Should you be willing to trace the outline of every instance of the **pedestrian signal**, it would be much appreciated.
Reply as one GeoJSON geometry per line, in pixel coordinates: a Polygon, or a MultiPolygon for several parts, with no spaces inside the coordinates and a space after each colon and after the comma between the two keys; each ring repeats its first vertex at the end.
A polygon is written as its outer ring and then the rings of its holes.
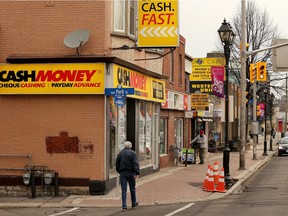
{"type": "Polygon", "coordinates": [[[266,66],[267,68],[266,62],[258,62],[257,65],[257,81],[266,81],[267,79],[267,70],[266,66]]]}
{"type": "Polygon", "coordinates": [[[250,65],[250,71],[249,69],[250,73],[250,82],[253,83],[254,83],[254,82],[256,78],[257,71],[257,67],[256,64],[252,63],[250,65]]]}
{"type": "Polygon", "coordinates": [[[257,105],[257,116],[261,116],[260,115],[261,110],[259,105],[257,105]]]}

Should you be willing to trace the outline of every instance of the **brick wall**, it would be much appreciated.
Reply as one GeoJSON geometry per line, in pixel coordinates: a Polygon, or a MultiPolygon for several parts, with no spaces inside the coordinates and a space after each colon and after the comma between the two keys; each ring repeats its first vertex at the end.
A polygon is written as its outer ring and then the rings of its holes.
{"type": "Polygon", "coordinates": [[[82,47],[81,52],[86,55],[105,53],[110,45],[111,14],[112,10],[111,7],[112,1],[35,1],[5,1],[1,1],[0,14],[0,24],[1,28],[0,41],[1,50],[0,55],[0,61],[5,63],[5,58],[9,56],[47,56],[70,55],[75,55],[77,50],[66,47],[63,42],[66,35],[78,29],[87,29],[90,33],[90,37],[87,43],[82,47]]]}
{"type": "MultiPolygon", "coordinates": [[[[104,136],[105,132],[104,117],[104,96],[78,96],[38,95],[23,96],[9,96],[1,97],[1,111],[0,116],[2,124],[0,128],[1,140],[0,150],[1,154],[32,154],[31,164],[34,165],[46,166],[50,169],[58,171],[61,178],[78,178],[103,179],[104,161],[104,136]],[[45,137],[50,136],[57,137],[61,131],[67,132],[69,137],[78,137],[79,141],[79,153],[47,153],[45,137]],[[93,145],[93,150],[84,148],[89,145],[93,145]]],[[[19,168],[23,167],[29,163],[28,159],[18,158],[0,158],[1,162],[0,168],[19,168]]],[[[1,171],[1,175],[11,174],[11,171],[1,171]]]]}

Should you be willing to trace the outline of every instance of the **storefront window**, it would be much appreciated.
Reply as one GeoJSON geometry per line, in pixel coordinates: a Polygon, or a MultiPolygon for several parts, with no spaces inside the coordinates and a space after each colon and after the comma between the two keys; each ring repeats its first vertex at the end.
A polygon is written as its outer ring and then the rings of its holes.
{"type": "Polygon", "coordinates": [[[140,166],[152,164],[155,156],[154,154],[155,152],[155,145],[153,142],[154,139],[151,137],[155,136],[156,131],[154,131],[154,124],[155,120],[153,118],[153,102],[139,101],[138,127],[139,131],[139,141],[138,139],[139,147],[139,152],[138,150],[140,166]]]}
{"type": "Polygon", "coordinates": [[[152,114],[153,116],[152,107],[152,103],[150,102],[148,103],[146,103],[146,145],[145,147],[146,159],[151,161],[147,161],[148,164],[152,163],[152,130],[152,114]]]}
{"type": "Polygon", "coordinates": [[[180,148],[183,148],[183,119],[181,118],[175,118],[174,131],[175,144],[180,148]]]}
{"type": "Polygon", "coordinates": [[[119,152],[124,149],[124,143],[126,140],[126,107],[124,104],[124,106],[119,108],[118,111],[119,118],[118,122],[119,134],[118,149],[118,153],[119,152]]]}
{"type": "Polygon", "coordinates": [[[124,147],[124,143],[126,140],[126,106],[121,107],[117,108],[117,107],[114,103],[114,97],[110,96],[109,99],[108,111],[109,121],[109,135],[110,133],[109,140],[110,149],[109,153],[109,157],[110,173],[116,173],[115,166],[115,162],[117,155],[124,147]],[[120,117],[117,119],[118,115],[120,117]],[[118,133],[117,135],[117,131],[118,129],[118,133]]]}
{"type": "Polygon", "coordinates": [[[145,125],[146,121],[145,120],[145,112],[146,114],[145,107],[145,102],[141,101],[139,103],[139,122],[138,126],[139,130],[139,162],[145,161],[146,156],[145,145],[145,135],[146,137],[145,125]]]}
{"type": "MultiPolygon", "coordinates": [[[[135,100],[136,106],[133,106],[133,101],[131,100],[122,107],[117,107],[114,103],[114,97],[109,97],[108,113],[109,119],[109,131],[107,135],[107,139],[109,140],[109,155],[110,175],[116,174],[115,166],[115,162],[117,155],[124,147],[124,143],[127,139],[127,136],[133,142],[135,151],[136,151],[140,165],[141,167],[154,164],[158,164],[158,160],[155,152],[159,152],[156,146],[159,134],[159,113],[160,105],[152,102],[135,100]],[[133,124],[133,129],[127,131],[127,123],[129,128],[129,121],[130,123],[130,128],[133,124]],[[135,121],[135,125],[130,122],[135,121]],[[130,108],[131,112],[128,112],[130,108]]],[[[164,148],[161,152],[167,153],[166,144],[162,146],[164,148]]],[[[166,143],[166,137],[164,142],[166,143]]],[[[166,120],[165,123],[166,126],[166,120]]]]}
{"type": "Polygon", "coordinates": [[[167,118],[160,118],[160,127],[159,125],[160,129],[160,154],[166,154],[167,152],[167,118]]]}
{"type": "Polygon", "coordinates": [[[109,158],[110,172],[115,172],[115,169],[113,169],[115,165],[116,155],[116,141],[117,143],[116,136],[117,118],[117,108],[114,104],[114,99],[111,95],[109,98],[108,112],[109,122],[109,133],[110,133],[109,137],[109,141],[110,151],[109,158]]]}

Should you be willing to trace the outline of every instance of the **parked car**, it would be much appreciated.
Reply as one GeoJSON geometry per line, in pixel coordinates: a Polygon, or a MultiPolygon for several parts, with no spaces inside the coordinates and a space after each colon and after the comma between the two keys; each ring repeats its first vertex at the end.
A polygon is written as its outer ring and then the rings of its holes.
{"type": "Polygon", "coordinates": [[[285,138],[281,138],[280,142],[276,143],[278,144],[278,156],[282,156],[284,154],[288,154],[288,137],[283,137],[285,138]]]}
{"type": "Polygon", "coordinates": [[[282,138],[287,137],[288,137],[288,131],[284,132],[282,132],[281,135],[282,138]]]}

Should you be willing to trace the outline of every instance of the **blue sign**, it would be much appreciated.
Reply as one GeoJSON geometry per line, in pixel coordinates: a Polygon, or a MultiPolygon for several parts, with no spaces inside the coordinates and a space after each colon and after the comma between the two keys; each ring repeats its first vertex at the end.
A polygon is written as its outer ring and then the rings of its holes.
{"type": "Polygon", "coordinates": [[[118,85],[117,88],[105,88],[105,95],[110,95],[114,97],[114,104],[118,106],[118,107],[122,107],[125,103],[125,101],[126,95],[130,94],[134,94],[134,88],[122,88],[122,86],[120,85],[118,85]]]}

